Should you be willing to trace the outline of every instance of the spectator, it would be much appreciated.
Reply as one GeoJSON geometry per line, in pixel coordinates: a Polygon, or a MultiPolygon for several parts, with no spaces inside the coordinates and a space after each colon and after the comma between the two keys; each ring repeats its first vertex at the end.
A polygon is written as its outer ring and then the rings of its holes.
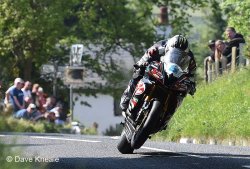
{"type": "Polygon", "coordinates": [[[30,103],[33,103],[32,97],[24,97],[25,107],[26,109],[30,103]]]}
{"type": "Polygon", "coordinates": [[[222,53],[223,55],[227,57],[227,63],[230,64],[232,59],[232,47],[236,47],[237,48],[237,52],[236,63],[239,63],[239,44],[241,43],[245,43],[245,39],[244,38],[241,34],[237,33],[235,29],[232,27],[227,27],[225,32],[227,37],[229,40],[226,44],[226,46],[222,53]]]}
{"type": "Polygon", "coordinates": [[[24,98],[27,97],[31,97],[31,91],[32,83],[30,81],[26,81],[23,88],[22,89],[22,90],[24,94],[24,98]]]}
{"type": "Polygon", "coordinates": [[[22,109],[17,111],[14,116],[17,118],[22,119],[20,118],[28,120],[32,120],[39,116],[39,112],[37,111],[36,106],[35,104],[31,103],[26,109],[22,109]]]}
{"type": "Polygon", "coordinates": [[[226,57],[222,55],[223,50],[224,52],[225,47],[225,43],[221,40],[217,40],[215,43],[215,60],[218,60],[219,64],[219,73],[222,73],[224,69],[225,71],[227,67],[227,59],[226,57]]]}
{"type": "Polygon", "coordinates": [[[23,88],[22,89],[22,90],[24,94],[25,107],[26,109],[28,105],[32,102],[31,91],[32,83],[30,81],[26,81],[23,88]]]}
{"type": "Polygon", "coordinates": [[[46,98],[46,102],[43,106],[46,111],[50,111],[51,110],[55,107],[56,103],[56,98],[53,96],[48,97],[46,98]]]}
{"type": "Polygon", "coordinates": [[[204,59],[204,73],[205,77],[204,77],[206,82],[208,82],[208,69],[209,63],[211,63],[215,61],[215,40],[209,40],[208,46],[210,50],[210,55],[204,59]]]}
{"type": "Polygon", "coordinates": [[[40,112],[43,113],[45,112],[45,108],[42,106],[46,104],[46,97],[42,87],[39,87],[37,93],[38,100],[37,100],[36,104],[40,112]]]}
{"type": "Polygon", "coordinates": [[[16,78],[14,82],[14,86],[9,92],[10,103],[14,106],[14,112],[18,112],[17,111],[25,108],[24,101],[24,96],[22,90],[21,90],[24,84],[24,81],[20,78],[16,78]]]}
{"type": "Polygon", "coordinates": [[[11,85],[13,86],[9,87],[5,93],[5,97],[4,101],[5,105],[11,104],[10,103],[10,91],[14,89],[15,87],[15,85],[11,85]]]}
{"type": "Polygon", "coordinates": [[[37,84],[33,84],[32,91],[31,90],[32,103],[36,104],[38,101],[37,93],[39,86],[39,84],[35,83],[37,84]]]}
{"type": "Polygon", "coordinates": [[[56,118],[55,115],[55,113],[53,112],[46,112],[44,113],[39,115],[32,121],[45,121],[49,122],[54,123],[56,118]]]}
{"type": "Polygon", "coordinates": [[[63,105],[61,103],[57,103],[56,107],[51,110],[50,112],[56,113],[55,114],[55,118],[56,116],[55,123],[55,124],[59,125],[63,125],[65,122],[64,115],[65,113],[63,111],[63,105]]]}

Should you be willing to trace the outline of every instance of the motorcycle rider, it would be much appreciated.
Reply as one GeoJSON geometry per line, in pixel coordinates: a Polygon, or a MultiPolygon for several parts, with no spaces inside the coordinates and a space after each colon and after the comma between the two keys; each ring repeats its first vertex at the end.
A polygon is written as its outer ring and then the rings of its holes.
{"type": "Polygon", "coordinates": [[[195,76],[196,66],[196,62],[193,54],[190,49],[189,51],[188,44],[188,40],[182,35],[176,35],[171,38],[167,40],[163,40],[156,43],[151,47],[147,50],[140,60],[134,65],[133,76],[123,94],[121,98],[120,106],[123,112],[125,112],[128,107],[129,102],[132,96],[137,84],[143,76],[145,71],[145,67],[150,63],[153,61],[159,61],[161,60],[161,56],[163,56],[167,53],[171,54],[171,52],[176,53],[176,52],[184,57],[187,57],[188,61],[189,61],[187,70],[189,78],[191,83],[189,85],[189,94],[193,96],[196,91],[196,85],[194,77],[195,76]]]}

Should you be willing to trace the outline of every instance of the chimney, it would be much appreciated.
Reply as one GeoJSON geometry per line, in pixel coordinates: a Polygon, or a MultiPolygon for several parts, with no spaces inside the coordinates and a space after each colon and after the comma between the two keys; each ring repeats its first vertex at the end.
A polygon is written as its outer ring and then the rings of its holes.
{"type": "Polygon", "coordinates": [[[161,6],[160,9],[160,19],[159,17],[160,21],[160,24],[165,25],[169,24],[168,23],[168,8],[165,6],[161,6]]]}

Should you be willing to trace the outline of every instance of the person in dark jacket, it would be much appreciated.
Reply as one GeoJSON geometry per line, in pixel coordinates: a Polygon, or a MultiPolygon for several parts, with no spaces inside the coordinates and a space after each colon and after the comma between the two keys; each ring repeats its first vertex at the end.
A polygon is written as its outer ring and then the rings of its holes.
{"type": "Polygon", "coordinates": [[[192,52],[188,47],[188,40],[182,35],[176,35],[169,39],[160,41],[156,43],[148,49],[142,57],[134,66],[134,70],[133,77],[129,82],[128,86],[124,92],[121,98],[120,106],[123,112],[125,112],[128,107],[129,101],[130,100],[138,82],[143,77],[145,69],[140,69],[140,67],[144,67],[153,61],[160,61],[161,57],[165,55],[167,53],[175,51],[178,51],[179,55],[180,55],[187,60],[188,60],[188,66],[187,70],[189,78],[192,83],[190,85],[190,90],[189,94],[193,96],[196,91],[195,75],[196,69],[196,62],[194,56],[192,52]]]}
{"type": "Polygon", "coordinates": [[[227,27],[225,31],[226,35],[229,40],[226,44],[226,46],[222,53],[226,58],[227,56],[227,62],[228,64],[231,63],[232,57],[232,47],[236,47],[237,49],[237,54],[236,61],[238,64],[239,60],[239,44],[241,43],[245,43],[245,39],[244,39],[243,35],[240,35],[242,34],[236,32],[236,30],[232,27],[227,27]]]}

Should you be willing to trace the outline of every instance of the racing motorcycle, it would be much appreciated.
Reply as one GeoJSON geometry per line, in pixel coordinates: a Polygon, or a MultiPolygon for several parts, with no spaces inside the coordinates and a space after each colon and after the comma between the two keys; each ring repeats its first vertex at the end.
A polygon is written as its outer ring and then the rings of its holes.
{"type": "Polygon", "coordinates": [[[169,121],[178,107],[179,107],[184,97],[189,93],[190,85],[191,81],[189,80],[188,73],[184,71],[187,66],[187,60],[183,60],[183,58],[174,56],[170,54],[163,59],[159,62],[155,61],[151,63],[145,68],[145,72],[143,78],[139,81],[131,98],[129,104],[129,106],[124,115],[126,119],[121,124],[123,125],[123,129],[117,148],[122,154],[131,154],[135,149],[139,149],[146,141],[152,135],[158,132],[166,129],[169,121]]]}

